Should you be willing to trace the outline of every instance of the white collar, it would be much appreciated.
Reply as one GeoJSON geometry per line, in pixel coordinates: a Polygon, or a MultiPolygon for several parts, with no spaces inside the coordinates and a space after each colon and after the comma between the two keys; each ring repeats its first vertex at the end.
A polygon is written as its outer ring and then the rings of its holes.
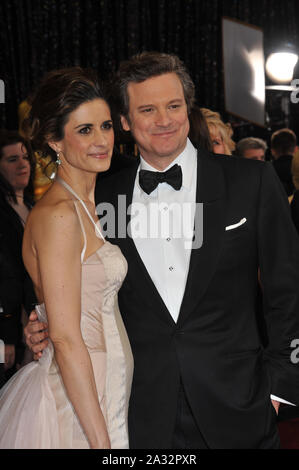
{"type": "MultiPolygon", "coordinates": [[[[172,161],[168,167],[163,170],[163,173],[176,164],[180,165],[182,170],[182,188],[189,190],[191,189],[192,179],[194,174],[197,157],[197,151],[188,138],[187,139],[186,145],[183,151],[176,159],[172,161]]],[[[144,160],[140,154],[140,164],[137,173],[137,184],[141,191],[144,193],[139,184],[139,170],[159,171],[144,160]]]]}

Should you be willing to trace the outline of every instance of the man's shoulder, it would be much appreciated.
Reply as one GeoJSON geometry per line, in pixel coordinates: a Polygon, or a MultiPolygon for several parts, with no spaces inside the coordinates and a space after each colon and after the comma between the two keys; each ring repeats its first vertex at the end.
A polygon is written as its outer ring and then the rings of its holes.
{"type": "Polygon", "coordinates": [[[236,156],[230,155],[218,154],[210,153],[206,151],[200,151],[198,155],[203,161],[207,161],[216,168],[221,168],[227,175],[231,175],[235,174],[241,176],[242,174],[245,176],[261,174],[263,171],[265,166],[273,166],[268,162],[263,162],[255,160],[243,158],[236,156]]]}
{"type": "Polygon", "coordinates": [[[115,151],[112,156],[110,168],[106,171],[102,173],[99,173],[98,178],[102,180],[108,178],[121,172],[131,168],[137,165],[139,161],[139,159],[130,155],[126,154],[122,154],[118,152],[115,151]]]}
{"type": "Polygon", "coordinates": [[[134,184],[136,172],[139,164],[139,159],[133,157],[123,156],[122,162],[108,172],[105,172],[105,174],[99,174],[97,179],[95,191],[95,196],[96,202],[104,199],[109,200],[122,191],[130,190],[131,186],[134,184]]]}

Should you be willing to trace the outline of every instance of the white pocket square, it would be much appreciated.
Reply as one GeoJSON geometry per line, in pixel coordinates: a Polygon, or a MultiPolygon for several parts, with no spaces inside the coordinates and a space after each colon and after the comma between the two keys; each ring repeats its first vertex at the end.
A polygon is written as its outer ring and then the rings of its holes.
{"type": "Polygon", "coordinates": [[[231,225],[230,225],[226,227],[225,228],[226,231],[234,229],[244,224],[244,222],[245,224],[247,220],[246,218],[242,218],[238,223],[231,225]]]}

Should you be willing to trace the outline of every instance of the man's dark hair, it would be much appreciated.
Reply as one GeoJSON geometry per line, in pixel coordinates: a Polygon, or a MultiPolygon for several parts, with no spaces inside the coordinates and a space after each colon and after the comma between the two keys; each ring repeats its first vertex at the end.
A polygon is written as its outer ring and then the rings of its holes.
{"type": "Polygon", "coordinates": [[[189,115],[190,128],[189,133],[189,138],[194,146],[196,147],[200,146],[202,149],[206,149],[209,152],[213,152],[213,148],[212,141],[210,135],[208,126],[199,106],[197,105],[193,105],[192,109],[189,115]]]}
{"type": "Polygon", "coordinates": [[[128,86],[131,82],[136,83],[140,83],[150,78],[169,73],[175,73],[181,81],[189,114],[194,103],[195,89],[194,84],[182,61],[176,55],[156,52],[143,52],[135,55],[130,59],[121,63],[116,78],[116,86],[118,111],[128,120],[129,108],[128,86]]]}
{"type": "Polygon", "coordinates": [[[271,139],[271,148],[276,152],[277,156],[289,155],[294,153],[297,142],[296,134],[290,129],[285,128],[276,131],[272,134],[271,139]]]}

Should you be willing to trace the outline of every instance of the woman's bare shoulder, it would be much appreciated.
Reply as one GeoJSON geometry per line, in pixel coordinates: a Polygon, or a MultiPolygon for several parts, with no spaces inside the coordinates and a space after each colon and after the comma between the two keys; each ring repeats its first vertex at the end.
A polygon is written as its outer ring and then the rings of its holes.
{"type": "Polygon", "coordinates": [[[72,199],[64,197],[48,198],[45,197],[38,201],[30,213],[27,222],[27,228],[31,233],[35,240],[41,236],[45,239],[62,234],[66,237],[69,235],[76,235],[79,231],[77,230],[79,225],[78,216],[72,199]]]}

